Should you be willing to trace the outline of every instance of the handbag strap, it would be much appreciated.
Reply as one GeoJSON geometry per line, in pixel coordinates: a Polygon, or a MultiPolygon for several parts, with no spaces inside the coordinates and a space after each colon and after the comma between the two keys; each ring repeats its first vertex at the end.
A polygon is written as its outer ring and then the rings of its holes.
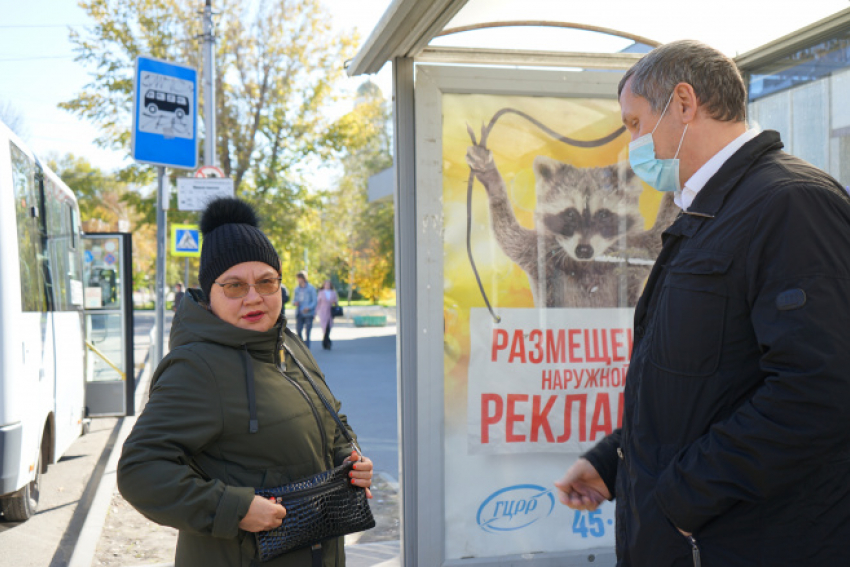
{"type": "Polygon", "coordinates": [[[290,355],[305,377],[319,397],[324,405],[336,422],[344,436],[356,451],[361,458],[363,454],[358,445],[348,431],[348,428],[343,424],[336,411],[332,406],[311,377],[309,372],[298,359],[284,340],[283,346],[284,350],[290,355]]]}

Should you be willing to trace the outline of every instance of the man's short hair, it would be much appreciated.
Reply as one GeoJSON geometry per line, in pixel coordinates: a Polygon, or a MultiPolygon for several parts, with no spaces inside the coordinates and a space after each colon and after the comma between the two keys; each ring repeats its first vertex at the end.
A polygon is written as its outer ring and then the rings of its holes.
{"type": "Polygon", "coordinates": [[[651,51],[626,72],[619,83],[618,99],[630,78],[632,94],[645,98],[654,112],[662,112],[677,84],[686,83],[692,86],[699,102],[714,120],[740,122],[746,120],[746,107],[747,97],[745,84],[735,63],[716,49],[694,40],[682,40],[660,46],[651,51]]]}
{"type": "Polygon", "coordinates": [[[296,277],[304,279],[306,281],[308,280],[306,271],[302,270],[298,272],[297,271],[296,277]]]}

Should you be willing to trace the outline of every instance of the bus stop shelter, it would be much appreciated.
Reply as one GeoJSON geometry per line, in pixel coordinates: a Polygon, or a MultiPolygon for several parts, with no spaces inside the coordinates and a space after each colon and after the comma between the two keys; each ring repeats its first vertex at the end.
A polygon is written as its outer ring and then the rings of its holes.
{"type": "MultiPolygon", "coordinates": [[[[533,564],[544,566],[614,564],[614,505],[607,502],[595,512],[575,512],[559,504],[552,484],[579,456],[620,424],[637,290],[658,251],[629,245],[652,228],[659,211],[660,196],[626,173],[628,137],[621,123],[616,93],[621,74],[659,42],[638,34],[584,23],[515,18],[488,19],[490,4],[481,0],[395,0],[349,66],[348,75],[374,74],[390,61],[393,67],[395,243],[398,325],[398,375],[400,414],[403,564],[436,566],[533,564]],[[608,51],[522,49],[506,34],[504,42],[475,45],[454,38],[518,28],[606,36],[608,51]],[[609,239],[583,238],[581,227],[566,228],[570,203],[578,201],[614,227],[609,239]],[[590,200],[601,193],[605,203],[590,200]]],[[[850,119],[836,97],[850,85],[850,10],[845,10],[737,57],[750,91],[749,113],[762,128],[774,128],[807,158],[849,185],[850,119]]]]}

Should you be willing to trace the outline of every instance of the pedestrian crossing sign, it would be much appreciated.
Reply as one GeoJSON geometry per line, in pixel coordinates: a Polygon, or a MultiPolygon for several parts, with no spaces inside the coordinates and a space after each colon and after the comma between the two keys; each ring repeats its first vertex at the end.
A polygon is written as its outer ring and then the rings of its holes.
{"type": "Polygon", "coordinates": [[[200,257],[200,251],[202,243],[202,238],[199,230],[198,225],[178,224],[171,225],[171,249],[170,251],[172,256],[192,257],[200,257]]]}

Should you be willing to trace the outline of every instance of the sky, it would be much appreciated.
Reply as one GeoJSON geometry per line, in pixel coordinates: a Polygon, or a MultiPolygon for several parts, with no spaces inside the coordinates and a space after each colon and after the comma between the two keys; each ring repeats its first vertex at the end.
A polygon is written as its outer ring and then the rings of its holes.
{"type": "MultiPolygon", "coordinates": [[[[108,171],[129,164],[130,158],[122,153],[99,148],[93,143],[99,132],[93,125],[59,108],[58,103],[72,99],[88,82],[87,69],[73,61],[72,47],[68,39],[68,25],[80,29],[90,22],[75,0],[0,0],[0,103],[11,104],[23,118],[25,140],[38,156],[73,153],[108,171]]],[[[471,0],[449,26],[478,21],[546,19],[584,23],[632,32],[662,42],[686,38],[701,39],[731,56],[746,52],[850,6],[849,0],[714,0],[710,3],[677,0],[494,0],[471,0]]],[[[532,28],[517,28],[513,31],[481,31],[438,40],[459,45],[477,44],[484,47],[511,45],[534,49],[618,51],[629,43],[598,34],[581,34],[532,28]]],[[[341,30],[357,29],[364,42],[392,0],[321,0],[329,8],[334,26],[341,30]]],[[[388,64],[373,79],[390,98],[391,68],[388,64]]],[[[362,77],[349,79],[343,87],[351,91],[363,81],[362,77]]]]}
{"type": "MultiPolygon", "coordinates": [[[[96,166],[110,171],[132,163],[125,153],[100,148],[93,143],[100,133],[92,124],[58,107],[59,102],[71,100],[90,81],[86,68],[73,60],[74,54],[68,38],[68,26],[80,30],[91,22],[75,0],[0,0],[0,104],[10,104],[24,120],[24,140],[37,155],[43,157],[53,154],[63,155],[69,153],[85,157],[96,166]]],[[[322,0],[332,12],[335,25],[341,30],[357,29],[363,39],[370,34],[391,0],[322,0]]],[[[375,80],[389,98],[391,86],[391,73],[389,67],[375,80]]],[[[348,79],[345,88],[353,91],[365,78],[348,79]]],[[[198,0],[199,9],[204,5],[204,0],[198,0]]]]}

